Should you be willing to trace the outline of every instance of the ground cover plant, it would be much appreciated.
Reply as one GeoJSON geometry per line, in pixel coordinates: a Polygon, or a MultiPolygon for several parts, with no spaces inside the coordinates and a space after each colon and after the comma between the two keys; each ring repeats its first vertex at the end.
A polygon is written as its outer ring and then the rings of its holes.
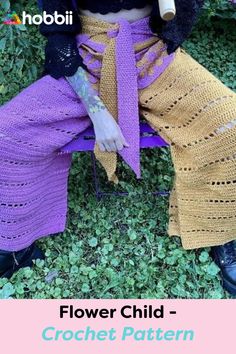
{"type": "MultiPolygon", "coordinates": [[[[45,261],[37,261],[33,269],[28,268],[21,270],[10,279],[0,279],[0,298],[168,298],[228,298],[220,285],[219,270],[208,254],[208,249],[193,251],[186,251],[181,248],[179,238],[169,238],[165,232],[168,221],[168,197],[156,197],[149,194],[153,190],[166,190],[171,188],[173,177],[173,169],[168,148],[142,152],[142,166],[143,180],[139,183],[125,165],[119,163],[120,186],[116,187],[107,184],[103,170],[99,169],[101,184],[107,190],[122,190],[130,192],[130,196],[124,198],[110,197],[98,202],[95,197],[93,188],[90,156],[86,153],[73,155],[73,163],[69,177],[68,220],[65,232],[39,241],[39,245],[45,252],[47,257],[45,261]]],[[[235,68],[236,58],[235,45],[236,41],[235,24],[235,9],[226,1],[207,1],[201,18],[190,38],[184,44],[184,49],[232,89],[236,90],[236,72],[235,68]]],[[[4,104],[21,90],[40,77],[42,71],[44,38],[39,34],[37,26],[0,26],[0,104],[4,104]]],[[[19,0],[14,2],[14,10],[20,13],[23,9],[30,13],[38,13],[36,1],[19,0]]]]}

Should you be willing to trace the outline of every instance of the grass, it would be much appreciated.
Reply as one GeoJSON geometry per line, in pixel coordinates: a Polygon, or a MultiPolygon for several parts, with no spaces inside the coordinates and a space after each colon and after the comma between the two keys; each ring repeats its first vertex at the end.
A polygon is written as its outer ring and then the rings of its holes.
{"type": "MultiPolygon", "coordinates": [[[[220,285],[219,270],[212,261],[206,249],[194,251],[186,251],[182,249],[179,238],[169,238],[166,233],[168,221],[168,201],[166,197],[155,197],[148,194],[153,189],[171,189],[173,169],[168,148],[142,153],[143,181],[137,182],[127,167],[120,163],[119,170],[122,182],[118,188],[131,192],[131,196],[123,198],[110,197],[98,202],[95,197],[92,179],[91,163],[89,155],[85,153],[73,155],[73,163],[70,173],[68,203],[68,222],[65,232],[39,241],[39,245],[46,253],[46,261],[37,261],[33,269],[22,269],[9,280],[0,278],[0,298],[70,298],[195,298],[229,298],[220,285]]],[[[39,77],[42,69],[44,39],[38,33],[38,29],[32,26],[28,29],[12,29],[0,27],[0,104],[6,102],[39,77]]],[[[235,52],[234,22],[213,19],[208,24],[201,20],[189,39],[184,45],[185,49],[196,59],[232,89],[236,89],[235,52]]],[[[37,11],[31,1],[27,2],[22,0],[17,2],[16,7],[23,8],[32,13],[37,11]]],[[[103,171],[99,170],[102,186],[109,190],[114,190],[114,186],[108,185],[103,171]]]]}

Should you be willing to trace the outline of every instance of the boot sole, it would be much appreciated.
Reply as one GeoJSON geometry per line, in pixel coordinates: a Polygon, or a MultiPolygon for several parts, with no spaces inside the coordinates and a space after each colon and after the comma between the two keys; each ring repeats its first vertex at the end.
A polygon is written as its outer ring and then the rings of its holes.
{"type": "Polygon", "coordinates": [[[12,275],[20,269],[26,267],[32,267],[33,263],[33,260],[39,259],[41,260],[45,259],[45,255],[44,254],[40,249],[36,248],[35,248],[33,252],[29,258],[25,261],[21,263],[12,270],[7,270],[5,273],[1,274],[0,278],[8,278],[8,279],[12,277],[12,275]]]}

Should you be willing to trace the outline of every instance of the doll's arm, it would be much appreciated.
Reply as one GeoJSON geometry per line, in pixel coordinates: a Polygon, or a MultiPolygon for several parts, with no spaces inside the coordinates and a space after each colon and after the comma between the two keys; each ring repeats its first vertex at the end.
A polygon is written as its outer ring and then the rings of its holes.
{"type": "Polygon", "coordinates": [[[101,151],[108,151],[108,152],[120,150],[125,147],[129,146],[124,137],[122,133],[120,128],[105,106],[101,100],[98,95],[92,87],[87,77],[87,73],[83,68],[79,67],[76,73],[72,76],[66,76],[67,81],[68,81],[81,100],[85,107],[87,112],[93,123],[96,139],[96,141],[101,151]]]}

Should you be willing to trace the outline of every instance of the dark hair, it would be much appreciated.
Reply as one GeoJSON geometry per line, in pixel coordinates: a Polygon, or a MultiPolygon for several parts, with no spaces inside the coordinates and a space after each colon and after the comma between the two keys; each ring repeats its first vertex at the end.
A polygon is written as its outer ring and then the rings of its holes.
{"type": "Polygon", "coordinates": [[[175,0],[176,6],[176,15],[174,19],[168,22],[161,19],[160,14],[158,3],[156,0],[153,5],[153,9],[150,20],[150,24],[151,30],[159,36],[167,45],[169,54],[176,50],[188,37],[191,33],[192,29],[198,18],[201,9],[204,3],[204,0],[175,0]]]}

